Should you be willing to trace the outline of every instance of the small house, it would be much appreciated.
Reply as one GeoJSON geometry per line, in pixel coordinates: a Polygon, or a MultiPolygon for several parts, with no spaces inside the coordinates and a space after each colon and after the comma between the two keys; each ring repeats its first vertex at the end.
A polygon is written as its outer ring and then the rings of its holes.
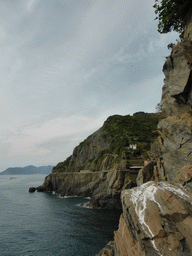
{"type": "Polygon", "coordinates": [[[129,147],[134,150],[137,149],[137,144],[130,144],[129,147]]]}

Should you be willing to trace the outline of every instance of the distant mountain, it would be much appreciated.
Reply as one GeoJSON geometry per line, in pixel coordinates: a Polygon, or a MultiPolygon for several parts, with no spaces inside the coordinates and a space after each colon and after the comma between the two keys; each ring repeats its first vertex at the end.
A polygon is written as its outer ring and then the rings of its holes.
{"type": "Polygon", "coordinates": [[[53,166],[49,165],[50,166],[42,166],[38,167],[31,165],[24,167],[15,167],[9,168],[4,171],[0,173],[0,175],[17,175],[34,174],[50,174],[52,170],[53,166]]]}

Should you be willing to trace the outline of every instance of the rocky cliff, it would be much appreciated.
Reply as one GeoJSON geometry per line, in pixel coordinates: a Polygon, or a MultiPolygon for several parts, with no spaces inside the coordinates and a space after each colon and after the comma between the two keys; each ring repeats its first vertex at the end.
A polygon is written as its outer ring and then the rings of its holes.
{"type": "Polygon", "coordinates": [[[147,151],[150,147],[151,144],[157,136],[157,132],[156,132],[159,115],[140,112],[135,114],[132,116],[123,116],[117,115],[109,117],[101,128],[91,135],[74,149],[73,154],[64,161],[55,166],[51,174],[47,176],[43,185],[37,188],[31,188],[29,192],[40,191],[45,191],[43,192],[53,191],[63,196],[68,195],[86,196],[91,197],[90,207],[96,208],[100,207],[120,210],[121,208],[120,194],[122,190],[136,186],[136,179],[138,172],[129,168],[132,165],[137,165],[148,157],[147,151]],[[129,146],[134,143],[137,147],[133,149],[129,146]]]}
{"type": "Polygon", "coordinates": [[[164,118],[159,122],[158,127],[160,136],[153,146],[154,152],[150,155],[157,157],[149,165],[140,170],[137,179],[137,188],[133,188],[129,190],[124,190],[121,194],[123,213],[120,218],[119,224],[119,228],[114,235],[114,243],[107,246],[97,255],[104,255],[129,256],[136,255],[149,256],[156,255],[171,256],[192,255],[192,136],[192,42],[187,38],[180,43],[173,47],[171,54],[167,59],[164,65],[163,70],[165,77],[162,95],[162,109],[164,118]]]}
{"type": "Polygon", "coordinates": [[[168,182],[155,182],[151,181],[144,184],[139,187],[129,190],[124,190],[122,193],[122,199],[123,213],[120,219],[119,228],[115,233],[115,245],[116,255],[150,255],[177,256],[192,255],[192,192],[182,187],[180,188],[168,182]]]}
{"type": "Polygon", "coordinates": [[[150,145],[157,136],[157,131],[156,133],[157,126],[160,116],[157,114],[148,114],[143,112],[139,112],[131,116],[129,115],[125,116],[115,115],[108,118],[100,129],[91,135],[74,149],[73,154],[64,161],[58,164],[53,169],[53,173],[66,172],[78,172],[84,170],[94,171],[111,170],[116,170],[120,169],[123,170],[128,169],[131,160],[140,160],[148,158],[146,151],[150,149],[150,145]],[[131,144],[136,144],[137,148],[133,150],[128,146],[131,144]]]}

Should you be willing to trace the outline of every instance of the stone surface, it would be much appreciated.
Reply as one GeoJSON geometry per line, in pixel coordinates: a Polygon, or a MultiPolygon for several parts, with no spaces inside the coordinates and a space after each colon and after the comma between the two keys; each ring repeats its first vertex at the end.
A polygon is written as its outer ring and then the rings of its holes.
{"type": "Polygon", "coordinates": [[[123,209],[123,213],[120,219],[118,231],[115,232],[114,238],[116,255],[121,256],[144,255],[183,256],[192,255],[191,249],[192,245],[192,196],[191,192],[181,187],[165,182],[156,182],[152,181],[144,184],[139,187],[123,191],[121,196],[123,209]]]}
{"type": "Polygon", "coordinates": [[[152,179],[154,174],[153,169],[154,171],[154,162],[151,162],[149,163],[141,169],[140,169],[136,180],[137,184],[137,186],[139,186],[148,181],[152,179]]]}
{"type": "Polygon", "coordinates": [[[165,118],[158,124],[158,128],[161,138],[159,141],[162,154],[163,166],[158,166],[158,171],[161,178],[159,180],[163,177],[169,181],[179,181],[179,177],[180,169],[187,164],[190,165],[192,164],[192,126],[192,86],[192,45],[190,41],[185,40],[174,47],[170,56],[168,57],[163,69],[165,76],[164,84],[162,94],[162,110],[165,118]]]}
{"type": "Polygon", "coordinates": [[[183,166],[179,171],[179,173],[177,179],[181,180],[179,181],[187,182],[191,181],[192,177],[192,165],[186,164],[188,165],[183,166]]]}

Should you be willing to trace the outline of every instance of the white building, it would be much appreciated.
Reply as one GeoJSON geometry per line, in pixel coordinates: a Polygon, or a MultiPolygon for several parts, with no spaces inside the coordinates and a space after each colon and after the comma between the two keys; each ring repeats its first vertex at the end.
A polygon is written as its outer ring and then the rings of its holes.
{"type": "Polygon", "coordinates": [[[137,144],[130,144],[129,147],[134,150],[137,149],[137,144]]]}

